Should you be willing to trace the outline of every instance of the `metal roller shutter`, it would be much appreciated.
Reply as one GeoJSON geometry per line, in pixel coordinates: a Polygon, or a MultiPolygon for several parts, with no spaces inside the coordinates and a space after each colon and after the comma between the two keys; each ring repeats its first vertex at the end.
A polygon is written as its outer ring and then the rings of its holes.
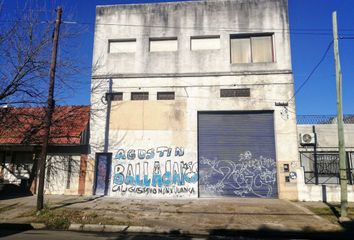
{"type": "Polygon", "coordinates": [[[219,197],[223,196],[244,197],[273,198],[277,198],[277,182],[275,152],[274,125],[273,112],[211,112],[198,114],[198,135],[199,167],[199,193],[200,197],[219,197]]]}

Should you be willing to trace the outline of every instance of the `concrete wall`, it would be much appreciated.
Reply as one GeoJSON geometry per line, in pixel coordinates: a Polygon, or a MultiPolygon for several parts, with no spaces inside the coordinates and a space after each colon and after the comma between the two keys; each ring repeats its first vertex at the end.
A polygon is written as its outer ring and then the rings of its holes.
{"type": "MultiPolygon", "coordinates": [[[[304,147],[300,145],[300,141],[299,137],[301,133],[313,133],[313,126],[314,126],[317,138],[317,147],[319,151],[331,150],[338,151],[338,129],[336,124],[321,124],[323,125],[298,125],[297,127],[299,135],[298,137],[298,141],[300,149],[306,150],[306,146],[304,147]]],[[[345,143],[347,151],[354,151],[354,124],[345,124],[344,127],[345,139],[345,143]]],[[[311,150],[312,150],[312,147],[307,147],[311,150]]]]}
{"type": "Polygon", "coordinates": [[[284,173],[282,164],[289,164],[293,173],[300,167],[296,139],[296,120],[292,101],[289,107],[292,111],[288,112],[282,107],[275,107],[275,102],[286,102],[293,94],[293,84],[288,27],[287,1],[277,1],[255,0],[241,1],[224,0],[153,4],[101,6],[97,7],[93,65],[94,67],[91,100],[93,112],[91,122],[91,159],[94,159],[94,153],[103,151],[105,139],[105,123],[107,115],[107,105],[104,100],[104,95],[109,89],[109,79],[112,79],[112,91],[123,92],[123,101],[112,102],[110,114],[108,151],[113,153],[112,175],[109,195],[114,196],[143,197],[147,196],[168,198],[183,197],[198,197],[198,183],[194,181],[186,182],[181,186],[173,186],[171,192],[155,192],[141,193],[140,189],[118,187],[122,174],[129,175],[133,172],[143,174],[145,162],[149,176],[160,167],[163,175],[167,169],[179,166],[179,170],[187,173],[193,179],[194,174],[198,172],[197,166],[198,162],[197,117],[198,111],[235,111],[270,110],[274,111],[279,198],[297,199],[297,178],[285,183],[285,177],[290,173],[284,173]],[[270,63],[230,64],[230,34],[249,33],[259,33],[272,32],[276,60],[270,63]],[[149,52],[149,39],[162,37],[178,37],[178,52],[149,52]],[[220,49],[191,51],[191,36],[213,36],[220,36],[220,49]],[[108,53],[108,42],[113,39],[136,39],[136,53],[108,53]],[[251,88],[251,97],[243,98],[220,98],[220,88],[251,88]],[[158,91],[175,91],[176,100],[171,101],[157,100],[156,95],[158,91]],[[149,101],[130,101],[130,93],[140,91],[149,93],[149,101]],[[131,158],[135,152],[134,160],[122,159],[118,153],[127,153],[130,149],[131,158]],[[154,152],[154,156],[145,154],[138,158],[139,150],[154,152]],[[159,155],[162,146],[171,149],[171,156],[164,152],[159,155]],[[176,149],[183,149],[183,155],[175,153],[176,149]]]}
{"type": "Polygon", "coordinates": [[[66,155],[54,155],[48,156],[47,163],[45,183],[45,194],[54,194],[77,195],[78,193],[79,181],[80,159],[80,155],[66,155]]]}
{"type": "MultiPolygon", "coordinates": [[[[340,202],[341,197],[340,196],[340,185],[326,184],[315,185],[313,184],[306,184],[303,182],[299,182],[299,195],[298,200],[301,201],[319,201],[336,202],[340,202]]],[[[350,202],[354,202],[354,186],[352,185],[348,185],[347,190],[348,188],[348,201],[350,202]]],[[[300,179],[304,178],[304,172],[302,168],[297,171],[298,175],[299,180],[300,179]]]]}
{"type": "MultiPolygon", "coordinates": [[[[336,124],[324,124],[320,125],[297,125],[298,131],[298,143],[299,151],[304,152],[313,152],[313,146],[301,146],[300,141],[300,134],[309,133],[313,133],[313,126],[315,127],[315,129],[317,140],[317,150],[319,153],[324,152],[338,152],[338,130],[336,124]]],[[[313,184],[305,184],[305,181],[301,181],[299,187],[299,200],[304,201],[322,201],[326,199],[329,202],[340,202],[340,186],[337,184],[321,184],[317,185],[313,184]]],[[[346,151],[349,152],[354,152],[354,124],[345,124],[344,126],[346,151]]],[[[354,185],[348,185],[348,200],[354,203],[354,185]]],[[[304,178],[304,168],[300,168],[298,172],[299,179],[304,178]]],[[[354,154],[352,153],[352,158],[354,158],[354,154]]]]}

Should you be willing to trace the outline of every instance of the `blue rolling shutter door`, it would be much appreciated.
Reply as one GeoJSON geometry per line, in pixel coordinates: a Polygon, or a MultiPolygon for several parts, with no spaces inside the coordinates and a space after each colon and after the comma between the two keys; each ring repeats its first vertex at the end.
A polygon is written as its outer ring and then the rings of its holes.
{"type": "Polygon", "coordinates": [[[273,198],[277,198],[277,182],[275,152],[274,125],[273,112],[255,112],[237,113],[233,112],[219,113],[199,113],[198,117],[199,173],[199,193],[200,197],[217,197],[222,196],[245,197],[273,198]]]}

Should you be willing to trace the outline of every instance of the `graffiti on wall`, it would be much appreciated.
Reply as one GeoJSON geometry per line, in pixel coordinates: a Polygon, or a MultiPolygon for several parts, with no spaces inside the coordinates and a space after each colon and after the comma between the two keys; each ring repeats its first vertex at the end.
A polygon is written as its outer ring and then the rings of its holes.
{"type": "Polygon", "coordinates": [[[194,187],[198,180],[197,162],[187,162],[182,160],[184,155],[184,149],[180,147],[173,148],[169,147],[156,147],[158,148],[144,149],[128,149],[130,150],[119,149],[116,153],[114,157],[117,163],[114,167],[113,172],[112,192],[119,192],[122,194],[128,193],[145,194],[160,194],[164,195],[169,194],[196,194],[196,191],[194,187]]]}
{"type": "Polygon", "coordinates": [[[200,185],[201,191],[209,192],[213,195],[218,195],[227,194],[240,197],[251,196],[265,198],[274,197],[277,191],[276,180],[276,163],[274,159],[261,156],[258,158],[253,158],[252,153],[248,151],[239,156],[239,160],[212,160],[204,158],[201,158],[201,174],[200,185]]]}

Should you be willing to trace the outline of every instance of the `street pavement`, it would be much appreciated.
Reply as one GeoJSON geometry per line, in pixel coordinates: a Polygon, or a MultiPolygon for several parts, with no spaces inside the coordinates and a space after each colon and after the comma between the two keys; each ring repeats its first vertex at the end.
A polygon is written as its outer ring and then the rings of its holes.
{"type": "MultiPolygon", "coordinates": [[[[156,232],[178,233],[183,239],[190,234],[194,235],[213,236],[207,239],[213,239],[220,236],[243,239],[262,239],[268,236],[272,239],[292,239],[287,236],[297,239],[314,239],[321,234],[325,236],[339,236],[338,231],[342,230],[338,224],[332,223],[326,219],[311,212],[300,203],[277,199],[235,199],[231,198],[221,199],[153,200],[121,199],[106,197],[86,197],[55,195],[50,195],[45,198],[50,207],[56,209],[71,209],[78,210],[88,213],[95,213],[101,216],[110,217],[128,227],[141,226],[157,230],[156,232]]],[[[35,196],[0,200],[0,209],[6,209],[6,206],[13,206],[11,210],[0,213],[0,223],[28,223],[32,220],[27,217],[20,217],[25,213],[35,208],[36,200],[35,196]]],[[[25,234],[22,239],[29,239],[33,236],[46,236],[47,232],[31,232],[24,231],[19,234],[25,234]]],[[[127,233],[115,233],[112,239],[127,239],[118,237],[136,237],[131,239],[137,239],[141,235],[134,236],[132,232],[127,233]]],[[[15,239],[18,234],[10,235],[6,239],[15,239]]],[[[58,232],[59,236],[64,236],[67,232],[58,232]]],[[[343,240],[349,234],[344,231],[343,240]]],[[[112,236],[100,236],[105,240],[112,236]]],[[[99,236],[88,234],[86,239],[90,239],[90,236],[99,236]]],[[[177,237],[170,234],[165,236],[177,237]]],[[[61,240],[70,238],[57,238],[61,240]]]]}

